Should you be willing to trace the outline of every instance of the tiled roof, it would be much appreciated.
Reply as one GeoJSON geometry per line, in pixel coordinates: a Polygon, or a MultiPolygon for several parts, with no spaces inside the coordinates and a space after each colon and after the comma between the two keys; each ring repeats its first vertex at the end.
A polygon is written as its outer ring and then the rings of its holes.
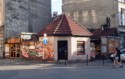
{"type": "Polygon", "coordinates": [[[65,36],[69,35],[73,35],[88,36],[92,36],[92,33],[86,29],[86,28],[81,26],[69,17],[64,14],[59,15],[57,18],[56,17],[54,21],[47,26],[40,32],[37,34],[41,36],[42,35],[45,33],[48,33],[46,34],[50,36],[55,35],[60,35],[58,36],[62,35],[65,36]]]}
{"type": "Polygon", "coordinates": [[[92,38],[95,39],[100,39],[101,36],[118,36],[117,28],[109,28],[104,30],[100,29],[92,29],[92,31],[91,31],[93,34],[92,38]]]}

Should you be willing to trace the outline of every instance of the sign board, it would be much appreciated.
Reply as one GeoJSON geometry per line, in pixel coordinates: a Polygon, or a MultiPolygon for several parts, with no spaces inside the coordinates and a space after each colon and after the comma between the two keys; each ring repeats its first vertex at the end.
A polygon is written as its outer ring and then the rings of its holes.
{"type": "Polygon", "coordinates": [[[107,53],[107,37],[103,36],[101,36],[101,53],[107,53]]]}
{"type": "Polygon", "coordinates": [[[119,46],[119,39],[112,38],[108,38],[108,47],[109,53],[114,53],[115,52],[114,48],[119,46]]]}
{"type": "Polygon", "coordinates": [[[43,39],[43,43],[46,44],[48,43],[47,34],[45,33],[42,35],[44,36],[43,39]]]}
{"type": "Polygon", "coordinates": [[[101,49],[102,54],[103,53],[107,53],[107,49],[105,45],[104,47],[102,44],[101,49]]]}
{"type": "Polygon", "coordinates": [[[10,38],[12,39],[8,39],[7,43],[20,43],[20,38],[10,38]]]}
{"type": "Polygon", "coordinates": [[[48,43],[48,39],[47,38],[43,38],[43,43],[46,44],[48,43]]]}
{"type": "Polygon", "coordinates": [[[28,39],[26,40],[31,39],[31,35],[21,35],[22,40],[23,39],[28,39]]]}

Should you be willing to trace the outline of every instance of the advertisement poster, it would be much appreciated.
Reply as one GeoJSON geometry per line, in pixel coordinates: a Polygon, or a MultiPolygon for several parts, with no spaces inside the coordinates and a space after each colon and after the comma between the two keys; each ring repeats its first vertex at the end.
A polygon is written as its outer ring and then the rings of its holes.
{"type": "Polygon", "coordinates": [[[119,40],[118,39],[114,39],[112,38],[108,40],[109,53],[114,53],[115,52],[115,48],[119,46],[119,40]]]}

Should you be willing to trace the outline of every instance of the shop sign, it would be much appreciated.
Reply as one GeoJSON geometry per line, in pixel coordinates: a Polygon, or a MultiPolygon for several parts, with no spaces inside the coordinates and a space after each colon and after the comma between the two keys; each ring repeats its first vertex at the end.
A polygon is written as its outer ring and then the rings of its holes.
{"type": "Polygon", "coordinates": [[[107,51],[106,45],[104,46],[103,44],[101,47],[101,51],[102,53],[106,53],[107,51]]]}
{"type": "Polygon", "coordinates": [[[31,39],[31,35],[21,35],[22,40],[23,39],[28,39],[26,40],[31,39]]]}
{"type": "Polygon", "coordinates": [[[8,43],[20,43],[20,38],[10,38],[12,39],[8,39],[8,43]]]}

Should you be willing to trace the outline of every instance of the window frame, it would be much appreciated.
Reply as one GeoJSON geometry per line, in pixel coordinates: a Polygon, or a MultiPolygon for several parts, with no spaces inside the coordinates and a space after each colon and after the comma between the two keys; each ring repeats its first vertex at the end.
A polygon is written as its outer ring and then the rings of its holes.
{"type": "Polygon", "coordinates": [[[85,41],[77,41],[77,55],[85,55],[85,41]]]}

